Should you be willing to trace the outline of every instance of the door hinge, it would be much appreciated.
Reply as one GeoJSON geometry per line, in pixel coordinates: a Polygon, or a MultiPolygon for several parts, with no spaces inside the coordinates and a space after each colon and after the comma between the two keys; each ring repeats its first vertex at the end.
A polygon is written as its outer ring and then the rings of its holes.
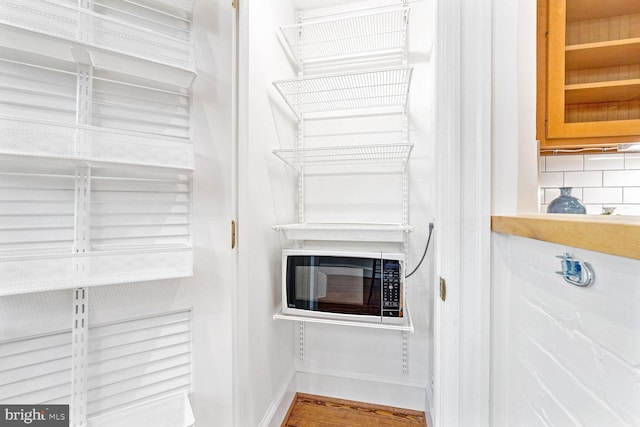
{"type": "Polygon", "coordinates": [[[238,9],[239,4],[239,0],[232,0],[232,6],[234,9],[238,9]]]}
{"type": "Polygon", "coordinates": [[[235,249],[236,245],[236,224],[235,220],[232,220],[231,223],[231,249],[235,249]]]}
{"type": "Polygon", "coordinates": [[[444,278],[440,277],[439,279],[440,285],[440,297],[443,302],[446,300],[446,295],[447,291],[446,286],[446,282],[444,278]]]}

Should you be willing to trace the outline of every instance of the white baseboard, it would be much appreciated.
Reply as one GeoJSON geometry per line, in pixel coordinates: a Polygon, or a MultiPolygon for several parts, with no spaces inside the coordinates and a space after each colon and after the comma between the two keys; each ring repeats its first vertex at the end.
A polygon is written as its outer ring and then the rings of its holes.
{"type": "Polygon", "coordinates": [[[345,374],[297,372],[296,379],[298,392],[312,394],[389,406],[422,411],[427,411],[426,405],[427,401],[425,384],[409,381],[403,382],[396,379],[391,379],[372,376],[356,376],[345,374]]]}
{"type": "Polygon", "coordinates": [[[286,415],[297,390],[296,389],[296,371],[291,371],[288,380],[283,385],[277,394],[260,422],[259,427],[280,427],[286,415]]]}
{"type": "Polygon", "coordinates": [[[427,425],[429,426],[433,426],[431,412],[432,414],[433,408],[433,390],[431,385],[428,385],[425,389],[425,409],[424,409],[427,420],[427,425]]]}
{"type": "Polygon", "coordinates": [[[370,376],[356,376],[345,373],[317,373],[292,371],[291,375],[276,395],[260,423],[258,427],[279,427],[286,415],[296,392],[326,396],[335,398],[422,411],[428,414],[431,403],[430,398],[427,394],[426,385],[422,383],[370,376]]]}
{"type": "Polygon", "coordinates": [[[433,420],[430,412],[425,412],[426,419],[427,423],[427,426],[434,426],[433,420]]]}

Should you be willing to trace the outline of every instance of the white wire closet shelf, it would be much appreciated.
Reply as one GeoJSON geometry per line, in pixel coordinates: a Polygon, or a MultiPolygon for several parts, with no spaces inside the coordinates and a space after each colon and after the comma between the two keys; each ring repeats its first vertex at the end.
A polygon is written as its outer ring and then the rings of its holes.
{"type": "Polygon", "coordinates": [[[405,6],[368,10],[328,17],[307,20],[297,24],[279,27],[293,59],[300,65],[309,62],[327,60],[333,60],[358,56],[388,54],[406,55],[407,41],[407,32],[409,16],[409,8],[405,6]]]}
{"type": "Polygon", "coordinates": [[[377,144],[373,145],[343,146],[312,148],[288,149],[281,149],[273,150],[274,154],[295,170],[301,172],[303,166],[310,164],[332,163],[343,162],[385,164],[391,164],[395,163],[405,166],[408,160],[413,146],[412,144],[377,144]]]}
{"type": "Polygon", "coordinates": [[[414,328],[411,316],[408,307],[405,302],[405,316],[401,324],[397,324],[377,322],[368,322],[353,320],[344,320],[330,319],[307,316],[285,314],[280,311],[273,315],[273,320],[284,320],[315,323],[343,326],[351,326],[378,329],[392,330],[408,332],[414,332],[414,328]]]}
{"type": "Polygon", "coordinates": [[[86,162],[52,159],[41,160],[20,156],[0,156],[0,278],[0,294],[26,293],[47,290],[173,278],[189,276],[192,270],[191,219],[191,173],[172,169],[108,164],[90,165],[86,162]]]}
{"type": "Polygon", "coordinates": [[[403,243],[406,236],[412,229],[411,225],[398,223],[297,223],[276,225],[272,227],[274,230],[283,232],[286,238],[292,240],[338,241],[382,242],[403,243]]]}
{"type": "Polygon", "coordinates": [[[0,115],[0,154],[75,160],[179,169],[192,171],[194,167],[194,151],[192,141],[137,132],[122,131],[85,125],[69,125],[0,115]]]}
{"type": "Polygon", "coordinates": [[[193,250],[191,246],[156,248],[152,250],[133,250],[62,254],[28,255],[9,257],[0,257],[0,275],[3,279],[0,285],[0,296],[91,286],[158,280],[193,276],[193,250]]]}
{"type": "Polygon", "coordinates": [[[94,66],[121,71],[128,71],[135,75],[148,75],[154,72],[177,75],[189,86],[195,75],[194,50],[190,41],[155,31],[78,7],[57,3],[47,0],[0,0],[0,27],[3,27],[3,38],[10,47],[27,51],[37,50],[38,39],[50,44],[52,39],[66,44],[69,50],[80,46],[87,50],[94,66]],[[160,69],[149,69],[148,62],[154,62],[160,69]],[[162,71],[162,67],[172,69],[162,71]]]}
{"type": "Polygon", "coordinates": [[[357,110],[363,110],[368,113],[390,109],[397,112],[404,112],[406,105],[409,91],[412,72],[412,67],[398,67],[375,70],[308,77],[277,81],[273,84],[299,119],[314,113],[328,113],[337,114],[357,110]]]}

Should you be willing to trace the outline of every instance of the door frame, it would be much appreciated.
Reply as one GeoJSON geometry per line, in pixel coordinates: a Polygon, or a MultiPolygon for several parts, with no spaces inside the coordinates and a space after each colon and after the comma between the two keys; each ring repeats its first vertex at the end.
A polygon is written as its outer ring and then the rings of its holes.
{"type": "Polygon", "coordinates": [[[437,277],[434,298],[434,388],[433,418],[435,427],[488,426],[490,414],[490,277],[491,242],[490,219],[491,210],[492,48],[492,0],[438,0],[437,9],[436,123],[438,140],[436,144],[437,182],[436,196],[438,233],[436,263],[438,276],[444,278],[446,285],[446,301],[441,301],[437,277]]]}

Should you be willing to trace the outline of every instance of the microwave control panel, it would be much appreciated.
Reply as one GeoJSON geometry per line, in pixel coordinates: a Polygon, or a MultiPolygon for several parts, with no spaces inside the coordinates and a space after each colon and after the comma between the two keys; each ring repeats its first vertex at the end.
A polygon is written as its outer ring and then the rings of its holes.
{"type": "Polygon", "coordinates": [[[402,272],[401,267],[401,262],[397,260],[383,260],[382,279],[382,317],[402,317],[402,285],[403,281],[401,276],[402,272]]]}

